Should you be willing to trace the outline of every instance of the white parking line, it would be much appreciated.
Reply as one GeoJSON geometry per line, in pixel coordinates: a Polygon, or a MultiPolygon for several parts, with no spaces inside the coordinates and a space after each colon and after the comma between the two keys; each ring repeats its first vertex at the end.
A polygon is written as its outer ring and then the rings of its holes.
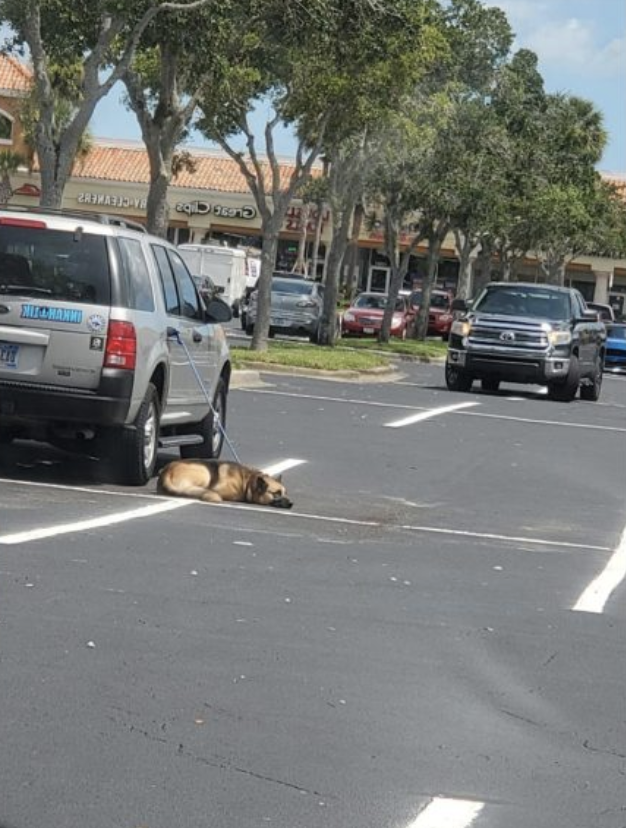
{"type": "Polygon", "coordinates": [[[394,428],[402,427],[433,418],[437,416],[461,410],[466,408],[478,406],[480,404],[476,402],[466,402],[462,403],[445,406],[420,412],[399,420],[384,424],[385,427],[394,428]]]}
{"type": "Polygon", "coordinates": [[[431,800],[429,804],[407,828],[467,828],[473,824],[476,818],[484,808],[484,802],[437,797],[431,800]]]}
{"type": "MultiPolygon", "coordinates": [[[[262,389],[237,389],[243,392],[300,399],[304,399],[345,404],[413,411],[417,412],[428,411],[426,407],[351,398],[332,397],[321,395],[311,395],[262,389]]],[[[609,432],[626,433],[626,428],[614,426],[605,426],[588,423],[578,423],[560,420],[556,421],[496,414],[491,413],[462,410],[455,412],[460,416],[477,417],[531,424],[553,426],[609,432]]]]}
{"type": "Polygon", "coordinates": [[[602,614],[606,604],[614,591],[626,577],[626,527],[617,548],[601,574],[589,584],[573,607],[573,611],[602,614]]]}
{"type": "MultiPolygon", "coordinates": [[[[380,522],[282,510],[270,510],[266,507],[237,503],[227,503],[205,504],[195,500],[179,500],[152,493],[125,492],[112,490],[82,487],[0,478],[0,483],[5,482],[15,486],[37,487],[74,492],[82,492],[97,495],[135,498],[156,501],[155,505],[144,509],[153,509],[155,513],[195,505],[251,511],[286,519],[302,519],[326,523],[378,528],[396,528],[409,531],[509,542],[521,545],[536,545],[567,549],[576,549],[607,552],[612,552],[610,547],[581,544],[523,536],[514,536],[458,529],[413,525],[402,525],[394,527],[380,522]]],[[[59,531],[59,526],[0,536],[0,543],[18,543],[59,534],[80,531],[91,528],[92,521],[82,521],[62,526],[63,531],[59,531]]],[[[110,515],[106,518],[97,518],[96,521],[105,521],[97,525],[110,525],[147,514],[143,509],[129,511],[110,515]]],[[[272,466],[263,467],[267,473],[280,467],[280,462],[272,466]]]]}
{"type": "Polygon", "coordinates": [[[262,470],[267,474],[271,476],[276,476],[289,469],[308,462],[306,460],[291,458],[287,458],[286,460],[278,462],[268,466],[264,466],[262,470]]]}
{"type": "Polygon", "coordinates": [[[113,525],[170,511],[190,505],[190,501],[182,501],[164,500],[159,503],[120,513],[115,513],[105,516],[71,523],[61,524],[0,536],[0,544],[9,545],[24,543],[31,541],[113,525]]]}

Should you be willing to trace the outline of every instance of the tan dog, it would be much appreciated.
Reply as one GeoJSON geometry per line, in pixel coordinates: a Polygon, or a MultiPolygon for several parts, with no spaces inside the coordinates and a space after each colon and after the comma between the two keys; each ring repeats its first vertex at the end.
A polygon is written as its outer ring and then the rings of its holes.
{"type": "Polygon", "coordinates": [[[259,470],[236,463],[224,461],[191,459],[173,461],[164,467],[159,476],[157,487],[158,493],[198,499],[207,502],[235,501],[290,509],[294,503],[286,497],[285,489],[280,479],[272,477],[259,470]]]}

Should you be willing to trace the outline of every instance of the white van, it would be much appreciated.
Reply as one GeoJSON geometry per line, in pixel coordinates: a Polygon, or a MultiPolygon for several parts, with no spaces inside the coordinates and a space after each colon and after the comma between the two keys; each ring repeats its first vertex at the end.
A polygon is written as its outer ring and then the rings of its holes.
{"type": "Polygon", "coordinates": [[[197,244],[182,244],[177,249],[194,277],[209,276],[220,291],[221,298],[229,304],[237,316],[240,301],[245,291],[246,285],[246,255],[243,250],[224,246],[197,244]]]}

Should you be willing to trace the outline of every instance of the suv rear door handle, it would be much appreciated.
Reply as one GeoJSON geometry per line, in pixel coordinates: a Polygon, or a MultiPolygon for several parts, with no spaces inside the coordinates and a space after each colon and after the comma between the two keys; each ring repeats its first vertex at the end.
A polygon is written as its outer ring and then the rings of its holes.
{"type": "Polygon", "coordinates": [[[202,342],[203,336],[202,338],[202,334],[198,331],[194,330],[192,334],[192,336],[193,342],[198,343],[202,342]]]}

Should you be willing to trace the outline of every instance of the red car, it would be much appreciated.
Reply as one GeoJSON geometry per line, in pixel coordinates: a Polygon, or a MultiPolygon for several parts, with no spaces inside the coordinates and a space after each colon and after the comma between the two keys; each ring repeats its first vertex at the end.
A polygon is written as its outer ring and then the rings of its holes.
{"type": "MultiPolygon", "coordinates": [[[[351,305],[344,313],[342,319],[342,336],[375,336],[379,333],[388,299],[387,295],[378,293],[361,293],[356,297],[351,305]]],[[[392,320],[390,332],[392,336],[403,339],[407,337],[407,330],[415,315],[411,309],[406,297],[398,296],[392,320]]]]}
{"type": "MultiPolygon", "coordinates": [[[[453,320],[453,316],[451,306],[452,297],[447,291],[443,290],[433,289],[431,295],[428,322],[428,335],[441,336],[443,340],[448,341],[450,330],[453,320]]],[[[411,292],[409,299],[409,304],[415,317],[419,310],[422,299],[422,292],[419,290],[411,292]]]]}

